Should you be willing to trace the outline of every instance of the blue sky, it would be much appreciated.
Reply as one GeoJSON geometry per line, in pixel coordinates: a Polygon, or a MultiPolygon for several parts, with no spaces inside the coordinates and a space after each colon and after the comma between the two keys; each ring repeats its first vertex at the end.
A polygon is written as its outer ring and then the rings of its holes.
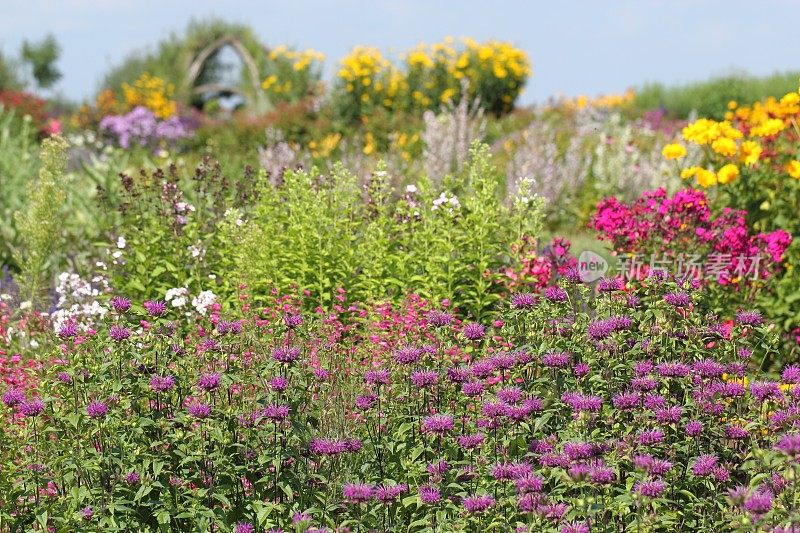
{"type": "Polygon", "coordinates": [[[281,0],[0,0],[0,50],[15,55],[23,38],[37,39],[52,31],[64,48],[60,66],[65,76],[56,89],[72,99],[92,97],[104,72],[128,53],[151,45],[169,32],[183,29],[192,17],[218,16],[251,25],[267,45],[285,43],[324,52],[329,75],[338,60],[355,44],[369,44],[396,54],[422,41],[436,41],[448,35],[509,40],[529,53],[534,71],[522,101],[539,101],[558,93],[570,95],[618,92],[648,81],[685,82],[742,69],[757,75],[800,68],[797,52],[797,25],[800,18],[800,0],[669,0],[475,1],[421,0],[281,0]]]}

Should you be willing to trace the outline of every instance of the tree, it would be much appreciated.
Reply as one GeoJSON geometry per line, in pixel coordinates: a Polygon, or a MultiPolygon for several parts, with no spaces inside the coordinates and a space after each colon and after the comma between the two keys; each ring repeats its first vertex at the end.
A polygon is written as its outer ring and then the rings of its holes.
{"type": "Polygon", "coordinates": [[[54,36],[51,33],[39,42],[34,42],[24,41],[20,53],[22,61],[31,67],[32,73],[38,87],[42,89],[46,89],[51,87],[62,77],[62,73],[58,70],[55,64],[59,58],[61,53],[61,48],[54,36]]]}

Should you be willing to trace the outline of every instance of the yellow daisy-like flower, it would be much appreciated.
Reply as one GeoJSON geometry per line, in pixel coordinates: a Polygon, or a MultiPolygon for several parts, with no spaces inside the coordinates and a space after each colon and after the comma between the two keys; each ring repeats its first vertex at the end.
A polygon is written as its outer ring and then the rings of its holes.
{"type": "Polygon", "coordinates": [[[777,134],[785,128],[785,124],[783,120],[775,118],[771,118],[764,121],[751,129],[751,136],[760,137],[765,137],[777,134]]]}
{"type": "Polygon", "coordinates": [[[792,160],[787,165],[786,169],[788,173],[791,177],[796,179],[800,179],[800,161],[792,160]]]}
{"type": "Polygon", "coordinates": [[[672,143],[665,146],[662,151],[662,154],[666,159],[671,160],[679,159],[685,157],[687,153],[686,149],[679,143],[672,143]]]}
{"type": "Polygon", "coordinates": [[[735,155],[737,151],[737,147],[735,141],[727,137],[720,137],[712,142],[711,146],[714,151],[719,154],[724,156],[731,157],[735,155]]]}
{"type": "Polygon", "coordinates": [[[720,184],[725,184],[729,183],[733,181],[739,176],[740,172],[737,166],[733,164],[727,164],[722,167],[718,172],[717,178],[720,184]]]}
{"type": "Polygon", "coordinates": [[[691,166],[693,167],[688,167],[682,170],[680,175],[682,179],[689,179],[695,176],[699,171],[704,170],[700,167],[696,166],[691,166]]]}
{"type": "Polygon", "coordinates": [[[741,145],[739,158],[741,162],[748,166],[751,166],[758,162],[762,151],[761,145],[754,141],[744,141],[741,145]]]}
{"type": "Polygon", "coordinates": [[[699,168],[696,174],[697,183],[702,187],[707,188],[716,185],[718,180],[717,175],[713,172],[705,169],[699,168]]]}

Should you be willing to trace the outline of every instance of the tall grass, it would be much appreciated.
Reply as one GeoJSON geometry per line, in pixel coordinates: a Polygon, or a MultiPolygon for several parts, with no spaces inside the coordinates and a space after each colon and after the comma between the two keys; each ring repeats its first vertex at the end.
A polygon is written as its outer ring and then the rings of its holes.
{"type": "Polygon", "coordinates": [[[732,100],[742,103],[751,103],[772,96],[778,98],[789,92],[797,90],[800,71],[789,71],[761,77],[736,72],[706,80],[679,85],[666,86],[660,83],[651,83],[646,85],[636,93],[635,105],[642,109],[663,108],[672,118],[685,118],[695,109],[700,116],[722,119],[728,102],[732,100]]]}

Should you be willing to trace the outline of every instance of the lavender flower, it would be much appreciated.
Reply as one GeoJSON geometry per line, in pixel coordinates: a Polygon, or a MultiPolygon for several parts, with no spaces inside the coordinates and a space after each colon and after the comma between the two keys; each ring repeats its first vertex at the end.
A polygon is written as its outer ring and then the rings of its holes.
{"type": "Polygon", "coordinates": [[[110,338],[116,342],[120,342],[130,337],[131,333],[129,329],[115,324],[111,326],[109,333],[110,338]]]}
{"type": "Polygon", "coordinates": [[[485,335],[485,327],[478,323],[469,323],[464,326],[462,332],[463,336],[467,339],[473,341],[477,341],[482,339],[485,335]]]}
{"type": "Polygon", "coordinates": [[[533,294],[529,293],[517,293],[512,295],[511,300],[511,304],[513,308],[520,309],[529,309],[535,306],[537,302],[536,298],[533,294]]]}
{"type": "Polygon", "coordinates": [[[343,485],[342,492],[346,501],[357,504],[367,502],[372,498],[374,491],[374,487],[369,484],[358,483],[354,484],[352,483],[343,485]]]}
{"type": "Polygon", "coordinates": [[[108,408],[106,404],[100,401],[94,400],[88,404],[86,408],[86,412],[89,417],[93,419],[100,419],[105,417],[108,412],[108,408]]]}
{"type": "Polygon", "coordinates": [[[218,373],[205,373],[200,376],[196,385],[201,389],[207,392],[211,392],[219,388],[221,380],[221,375],[218,373]]]}
{"type": "Polygon", "coordinates": [[[155,392],[166,392],[172,389],[176,382],[174,377],[170,375],[163,376],[153,375],[150,380],[150,388],[155,392]]]}
{"type": "Polygon", "coordinates": [[[189,406],[187,410],[190,415],[195,418],[200,419],[204,419],[210,417],[211,413],[211,406],[206,404],[198,403],[194,403],[189,406]]]}
{"type": "Polygon", "coordinates": [[[438,488],[430,485],[426,485],[418,487],[418,492],[420,500],[423,504],[432,505],[438,503],[441,499],[441,494],[438,488]]]}
{"type": "Polygon", "coordinates": [[[40,399],[34,399],[29,401],[24,401],[20,403],[18,408],[20,413],[24,416],[30,418],[35,417],[39,415],[44,411],[45,405],[40,399]]]}
{"type": "Polygon", "coordinates": [[[2,402],[9,408],[21,404],[25,401],[25,395],[23,391],[18,389],[9,389],[3,394],[2,398],[2,402]]]}
{"type": "Polygon", "coordinates": [[[464,499],[462,503],[464,508],[468,513],[473,514],[485,511],[495,505],[495,499],[489,495],[476,495],[474,496],[470,496],[464,499]]]}
{"type": "Polygon", "coordinates": [[[111,303],[112,307],[116,312],[121,313],[125,313],[130,309],[131,305],[131,301],[124,297],[116,296],[111,299],[111,303]]]}
{"type": "Polygon", "coordinates": [[[434,414],[424,418],[422,422],[422,431],[426,433],[443,434],[453,430],[454,425],[454,420],[452,415],[442,414],[434,414]]]}
{"type": "Polygon", "coordinates": [[[663,493],[666,487],[665,482],[658,480],[649,480],[635,483],[634,487],[634,491],[643,496],[652,499],[659,498],[663,493]]]}
{"type": "Polygon", "coordinates": [[[298,359],[300,355],[300,349],[296,347],[288,347],[282,346],[274,349],[272,353],[272,357],[275,361],[286,364],[290,364],[298,359]]]}

